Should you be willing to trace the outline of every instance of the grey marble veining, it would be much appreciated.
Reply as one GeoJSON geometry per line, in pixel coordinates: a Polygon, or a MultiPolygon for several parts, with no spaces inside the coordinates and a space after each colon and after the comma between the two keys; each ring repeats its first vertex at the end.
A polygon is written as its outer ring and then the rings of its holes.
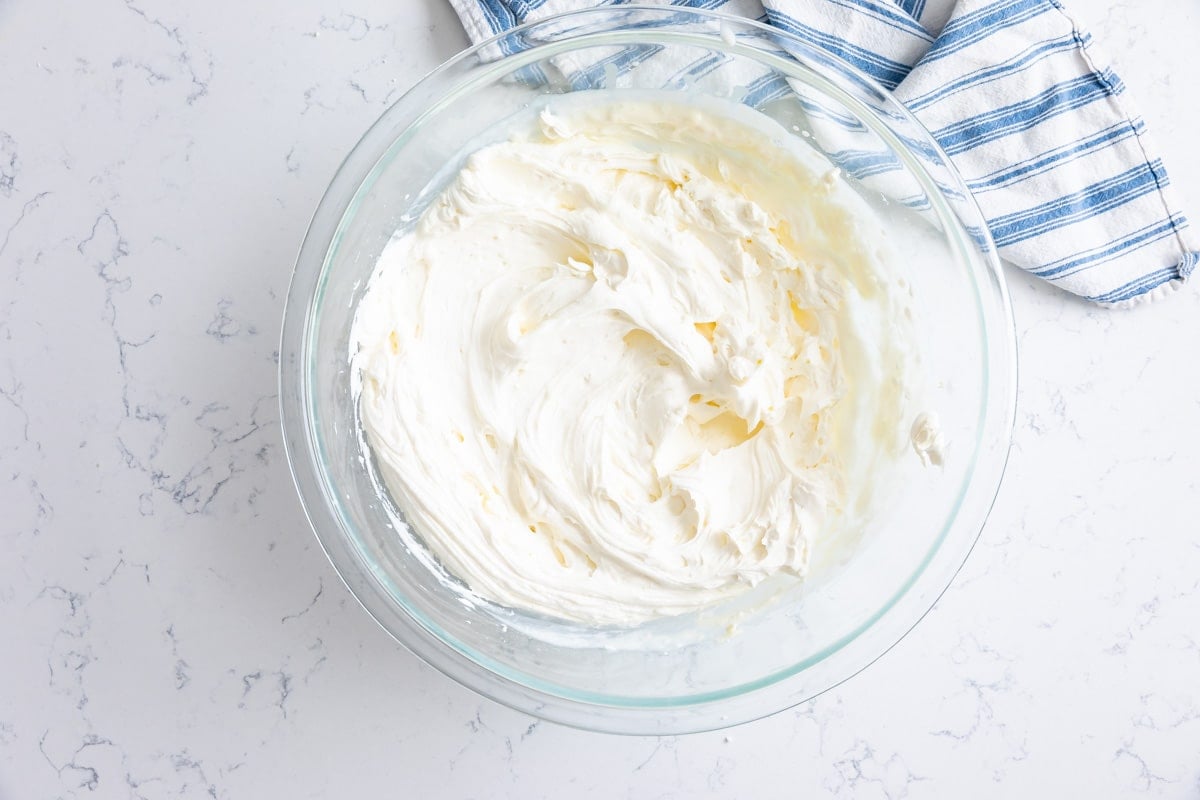
{"type": "MultiPolygon", "coordinates": [[[[466,41],[445,0],[255,3],[152,0],[11,0],[0,8],[0,500],[0,798],[519,797],[674,798],[831,796],[853,798],[1200,796],[1200,491],[1200,292],[1193,286],[1149,308],[1116,313],[1093,308],[1015,273],[1011,278],[1023,362],[1015,446],[995,512],[959,579],[925,621],[885,658],[841,687],[800,708],[722,733],[652,739],[590,735],[539,722],[480,699],[423,665],[376,628],[339,583],[308,530],[284,464],[276,406],[277,329],[294,256],[311,212],[344,153],[387,104],[466,41]]],[[[1075,0],[1074,7],[1108,48],[1145,114],[1192,215],[1200,214],[1200,158],[1196,157],[1199,7],[1176,0],[1075,0]]]]}

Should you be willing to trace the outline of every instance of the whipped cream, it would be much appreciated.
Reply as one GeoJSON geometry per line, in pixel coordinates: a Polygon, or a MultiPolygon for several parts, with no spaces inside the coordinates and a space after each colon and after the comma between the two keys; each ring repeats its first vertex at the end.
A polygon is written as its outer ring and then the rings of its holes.
{"type": "Polygon", "coordinates": [[[393,500],[441,563],[479,595],[504,605],[587,623],[625,624],[686,612],[732,597],[774,574],[804,576],[812,549],[866,512],[880,471],[907,441],[906,337],[883,227],[831,165],[767,118],[733,102],[682,102],[673,94],[588,93],[560,99],[510,139],[478,149],[414,226],[387,245],[356,313],[351,341],[365,434],[393,500]]]}
{"type": "Polygon", "coordinates": [[[913,449],[924,466],[944,466],[944,453],[946,445],[944,437],[940,429],[937,416],[931,412],[921,412],[915,419],[912,426],[910,436],[913,449]]]}

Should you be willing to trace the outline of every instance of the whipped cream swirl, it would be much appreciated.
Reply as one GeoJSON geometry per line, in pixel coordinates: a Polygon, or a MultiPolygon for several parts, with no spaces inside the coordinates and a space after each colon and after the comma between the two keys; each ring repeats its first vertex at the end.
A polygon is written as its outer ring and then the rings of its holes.
{"type": "Polygon", "coordinates": [[[502,604],[586,623],[626,624],[706,607],[779,573],[803,576],[813,547],[861,513],[869,504],[875,470],[898,446],[905,401],[905,342],[887,265],[886,235],[870,209],[826,162],[769,119],[736,104],[684,103],[669,94],[625,100],[610,92],[563,99],[512,139],[478,149],[413,228],[388,244],[356,313],[352,339],[364,429],[390,493],[413,527],[444,565],[478,594],[502,604]]]}

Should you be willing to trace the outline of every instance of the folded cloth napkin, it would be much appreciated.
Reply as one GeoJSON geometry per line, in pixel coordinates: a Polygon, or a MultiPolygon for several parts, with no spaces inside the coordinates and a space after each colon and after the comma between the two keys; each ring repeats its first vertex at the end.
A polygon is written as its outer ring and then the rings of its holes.
{"type": "MultiPolygon", "coordinates": [[[[1200,261],[1200,247],[1172,199],[1162,161],[1153,156],[1142,119],[1129,112],[1123,83],[1098,56],[1091,39],[1056,0],[677,0],[650,4],[700,7],[764,21],[861,69],[895,94],[939,141],[977,199],[1002,258],[1066,290],[1102,304],[1131,304],[1178,286],[1200,261]]],[[[567,11],[611,3],[600,0],[449,0],[475,43],[526,22],[567,11]]]]}

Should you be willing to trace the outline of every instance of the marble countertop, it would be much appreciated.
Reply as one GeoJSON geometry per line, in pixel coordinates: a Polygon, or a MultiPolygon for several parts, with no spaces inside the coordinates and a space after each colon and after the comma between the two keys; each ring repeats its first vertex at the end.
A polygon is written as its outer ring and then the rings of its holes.
{"type": "MultiPolygon", "coordinates": [[[[1014,447],[1004,487],[975,552],[937,608],[889,655],[844,685],[801,707],[726,732],[659,739],[593,735],[539,722],[479,698],[421,663],[378,629],[341,585],[307,527],[284,460],[276,404],[277,331],[294,257],[311,212],[342,157],[389,101],[466,42],[445,0],[293,0],[289,3],[18,0],[0,4],[0,669],[0,798],[519,797],[854,797],[1200,797],[1200,370],[1200,284],[1133,312],[1101,311],[1015,273],[1011,281],[1021,352],[1021,386],[1014,447]]],[[[1200,215],[1199,107],[1191,101],[1200,82],[1200,6],[1175,0],[1076,0],[1074,6],[1111,54],[1151,126],[1187,208],[1200,215]]]]}

